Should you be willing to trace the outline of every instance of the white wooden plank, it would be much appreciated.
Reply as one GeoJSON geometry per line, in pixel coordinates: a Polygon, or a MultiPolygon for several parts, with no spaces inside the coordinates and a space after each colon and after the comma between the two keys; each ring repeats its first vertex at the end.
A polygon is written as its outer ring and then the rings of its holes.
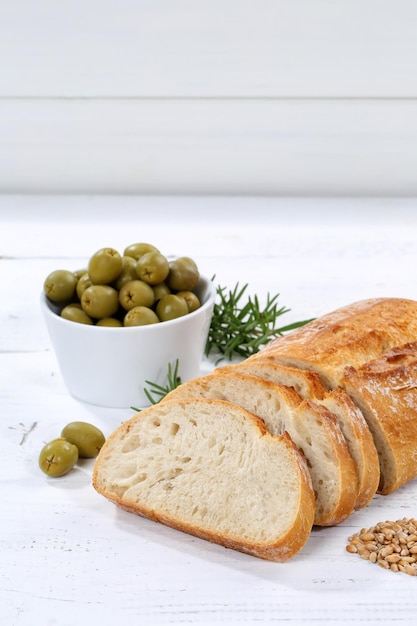
{"type": "Polygon", "coordinates": [[[34,192],[211,194],[358,195],[412,195],[417,193],[417,100],[354,101],[286,100],[127,100],[123,101],[35,100],[0,100],[0,192],[34,192]]]}
{"type": "Polygon", "coordinates": [[[351,0],[347,2],[329,2],[325,0],[216,0],[197,2],[190,0],[88,0],[63,0],[58,3],[47,0],[1,0],[0,5],[0,97],[350,97],[417,97],[417,57],[416,52],[417,6],[414,0],[351,0]]]}

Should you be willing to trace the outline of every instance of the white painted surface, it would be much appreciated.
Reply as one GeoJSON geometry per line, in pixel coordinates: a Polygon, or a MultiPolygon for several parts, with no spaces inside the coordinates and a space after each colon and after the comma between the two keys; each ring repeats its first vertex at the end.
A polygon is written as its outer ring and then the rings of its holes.
{"type": "Polygon", "coordinates": [[[4,97],[216,97],[417,97],[417,67],[415,42],[417,13],[413,0],[352,0],[348,3],[319,0],[216,0],[195,3],[191,0],[111,0],[101,1],[64,0],[57,4],[49,0],[15,0],[12,4],[2,0],[0,30],[1,51],[4,61],[0,93],[4,97]]]}
{"type": "Polygon", "coordinates": [[[77,191],[112,193],[230,194],[287,195],[368,195],[373,189],[374,195],[413,195],[417,190],[417,104],[410,100],[374,102],[365,101],[231,100],[197,101],[183,100],[51,101],[0,101],[0,133],[7,148],[0,153],[0,189],[6,192],[70,192],[77,191]]]}
{"type": "Polygon", "coordinates": [[[64,388],[39,309],[39,294],[46,274],[58,267],[77,268],[98,248],[108,244],[120,248],[135,240],[152,240],[168,253],[184,252],[196,258],[203,272],[216,275],[219,284],[233,287],[237,281],[250,284],[250,292],[265,298],[267,292],[280,293],[280,302],[292,309],[285,317],[287,322],[316,316],[353,301],[372,296],[402,296],[417,299],[416,265],[417,205],[416,200],[310,200],[246,198],[46,197],[0,197],[0,278],[3,296],[0,301],[0,444],[2,467],[0,484],[1,514],[0,622],[12,626],[32,626],[37,623],[65,626],[98,622],[105,626],[128,623],[155,626],[190,624],[240,624],[349,625],[365,623],[377,626],[413,623],[417,606],[414,577],[388,572],[344,551],[348,535],[382,520],[416,516],[417,490],[415,480],[388,497],[375,497],[371,504],[338,527],[314,531],[304,549],[287,564],[269,563],[210,544],[118,510],[92,490],[90,460],[63,479],[49,480],[37,469],[37,457],[44,442],[56,436],[64,424],[77,418],[93,422],[109,434],[130,412],[93,407],[73,400],[64,388]]]}
{"type": "Polygon", "coordinates": [[[417,4],[411,0],[352,0],[346,3],[323,0],[239,0],[192,2],[188,0],[121,0],[91,1],[0,0],[0,192],[34,192],[182,194],[377,195],[416,195],[417,4]]]}

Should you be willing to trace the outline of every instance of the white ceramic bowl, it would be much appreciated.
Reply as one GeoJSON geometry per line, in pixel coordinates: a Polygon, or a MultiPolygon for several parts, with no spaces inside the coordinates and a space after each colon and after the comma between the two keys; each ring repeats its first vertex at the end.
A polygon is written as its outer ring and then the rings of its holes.
{"type": "Polygon", "coordinates": [[[146,380],[165,386],[167,381],[168,363],[174,364],[178,358],[179,369],[178,373],[183,382],[199,375],[212,316],[215,297],[215,287],[212,281],[201,276],[196,291],[202,305],[196,311],[176,319],[145,326],[118,328],[91,326],[73,322],[60,317],[56,312],[56,307],[42,294],[41,307],[64,382],[71,395],[88,403],[106,407],[123,408],[149,406],[149,401],[144,392],[145,388],[151,389],[146,380]]]}

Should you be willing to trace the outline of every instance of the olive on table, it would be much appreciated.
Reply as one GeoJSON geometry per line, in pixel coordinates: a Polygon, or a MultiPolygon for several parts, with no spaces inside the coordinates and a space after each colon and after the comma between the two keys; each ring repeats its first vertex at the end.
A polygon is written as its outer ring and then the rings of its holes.
{"type": "Polygon", "coordinates": [[[141,306],[137,306],[127,312],[124,318],[124,327],[141,326],[148,325],[158,323],[160,322],[159,318],[153,310],[147,307],[141,306]]]}
{"type": "Polygon", "coordinates": [[[128,311],[137,306],[151,307],[154,302],[154,293],[152,287],[142,280],[137,279],[125,283],[121,288],[118,295],[119,302],[125,311],[128,311]]]}
{"type": "Polygon", "coordinates": [[[166,321],[178,318],[188,314],[188,308],[186,300],[175,294],[168,294],[160,299],[156,307],[156,313],[158,317],[161,321],[166,321]]]}
{"type": "Polygon", "coordinates": [[[77,278],[75,274],[68,270],[61,270],[57,269],[50,273],[46,278],[44,282],[44,292],[47,297],[55,303],[62,303],[70,301],[73,297],[75,292],[77,282],[77,278]]]}
{"type": "Polygon", "coordinates": [[[93,284],[110,284],[120,275],[123,265],[122,258],[119,252],[112,248],[102,248],[93,254],[88,263],[88,273],[93,284]]]}
{"type": "Polygon", "coordinates": [[[112,287],[108,285],[95,285],[93,284],[84,291],[81,298],[81,305],[84,311],[90,316],[97,319],[113,316],[118,310],[119,304],[118,292],[112,287]]]}
{"type": "Polygon", "coordinates": [[[151,285],[156,285],[164,281],[167,277],[170,270],[169,263],[165,256],[158,252],[148,252],[141,256],[136,263],[136,270],[138,278],[151,285]]]}
{"type": "Polygon", "coordinates": [[[87,422],[80,421],[76,421],[68,424],[64,427],[60,436],[78,448],[79,458],[92,458],[97,456],[105,442],[105,437],[101,430],[95,426],[87,422]]]}
{"type": "Polygon", "coordinates": [[[199,280],[199,271],[197,265],[194,260],[188,257],[178,257],[170,262],[170,270],[166,282],[169,288],[173,291],[192,291],[196,287],[199,280]]]}
{"type": "Polygon", "coordinates": [[[59,477],[68,473],[77,463],[79,456],[78,447],[61,437],[53,440],[44,445],[39,456],[38,463],[41,470],[46,474],[52,477],[59,477]]]}

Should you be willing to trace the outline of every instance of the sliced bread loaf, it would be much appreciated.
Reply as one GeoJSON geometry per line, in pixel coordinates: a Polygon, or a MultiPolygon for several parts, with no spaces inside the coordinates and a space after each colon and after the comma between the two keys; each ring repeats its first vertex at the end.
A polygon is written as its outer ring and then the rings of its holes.
{"type": "Polygon", "coordinates": [[[124,509],[218,544],[267,560],[286,561],[299,551],[308,539],[314,519],[315,501],[310,477],[304,460],[287,434],[275,438],[268,432],[262,420],[237,406],[220,400],[191,398],[166,400],[137,414],[114,431],[101,450],[94,465],[93,484],[98,492],[124,509]]]}
{"type": "Polygon", "coordinates": [[[345,520],[353,511],[357,502],[358,478],[355,464],[349,452],[346,442],[336,419],[324,406],[301,398],[299,394],[292,388],[265,380],[258,377],[223,368],[212,373],[184,383],[168,394],[167,399],[180,398],[213,398],[225,400],[241,407],[262,418],[272,435],[280,435],[286,431],[307,460],[316,498],[316,510],[314,524],[323,526],[334,525],[345,520]]]}

